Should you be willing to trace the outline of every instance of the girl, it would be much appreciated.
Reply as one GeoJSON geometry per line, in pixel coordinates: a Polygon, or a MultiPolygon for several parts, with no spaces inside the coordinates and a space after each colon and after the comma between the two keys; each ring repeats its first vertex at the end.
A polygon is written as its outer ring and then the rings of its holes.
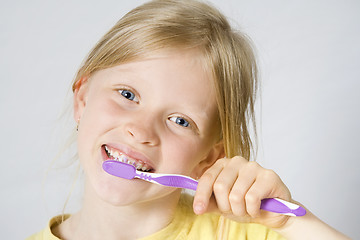
{"type": "Polygon", "coordinates": [[[78,155],[85,174],[85,187],[83,205],[78,213],[53,218],[46,229],[28,239],[279,239],[347,239],[343,235],[320,221],[309,212],[303,217],[290,217],[258,210],[262,199],[276,197],[293,202],[289,190],[275,173],[247,160],[251,158],[252,142],[249,135],[249,123],[254,117],[254,104],[257,86],[257,71],[254,56],[248,40],[244,35],[233,30],[223,15],[209,5],[196,1],[159,0],[147,3],[128,13],[103,37],[90,53],[78,72],[73,84],[74,100],[74,117],[78,126],[78,155]],[[199,179],[198,188],[193,199],[176,188],[165,187],[138,180],[126,180],[109,175],[102,168],[102,163],[110,158],[116,158],[122,155],[132,161],[138,170],[159,173],[172,173],[186,175],[199,179]]]}

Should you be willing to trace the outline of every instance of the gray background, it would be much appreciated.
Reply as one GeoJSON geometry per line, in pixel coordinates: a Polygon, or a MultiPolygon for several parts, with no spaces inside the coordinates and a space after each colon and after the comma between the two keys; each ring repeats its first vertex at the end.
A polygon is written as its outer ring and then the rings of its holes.
{"type": "MultiPolygon", "coordinates": [[[[303,203],[324,221],[355,239],[360,239],[358,226],[360,222],[359,198],[360,173],[359,119],[360,115],[359,79],[360,73],[360,1],[309,0],[301,1],[248,1],[213,0],[214,5],[218,7],[252,38],[256,46],[261,70],[262,96],[258,105],[259,148],[258,161],[264,166],[275,170],[292,191],[293,198],[303,203]]],[[[0,170],[1,207],[0,228],[2,239],[22,239],[43,228],[50,217],[60,213],[71,189],[71,184],[80,182],[73,180],[75,167],[64,168],[72,152],[67,152],[56,161],[55,167],[48,169],[56,154],[66,142],[68,133],[75,125],[71,117],[71,111],[63,111],[71,102],[70,84],[80,63],[93,45],[123,14],[144,1],[84,1],[51,1],[27,0],[13,1],[1,1],[0,16],[0,127],[0,147],[2,158],[2,166],[0,170]]],[[[71,196],[65,212],[72,212],[78,208],[80,194],[78,189],[81,184],[77,184],[71,196]]]]}

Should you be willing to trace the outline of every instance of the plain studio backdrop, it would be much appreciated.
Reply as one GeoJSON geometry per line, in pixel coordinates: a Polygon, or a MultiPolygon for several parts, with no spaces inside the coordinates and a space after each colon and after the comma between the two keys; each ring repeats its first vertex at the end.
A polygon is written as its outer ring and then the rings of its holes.
{"type": "MultiPolygon", "coordinates": [[[[320,0],[292,1],[212,0],[213,4],[221,9],[233,24],[251,37],[257,50],[261,75],[262,88],[257,107],[259,138],[258,160],[263,166],[275,170],[291,190],[294,199],[302,203],[323,220],[353,238],[359,239],[360,211],[357,203],[360,199],[360,148],[359,144],[360,90],[360,1],[342,1],[320,0]]],[[[74,130],[75,124],[69,111],[62,117],[63,109],[71,104],[70,84],[80,64],[93,45],[121,16],[144,1],[121,1],[117,0],[91,1],[87,0],[77,1],[9,1],[1,1],[0,18],[0,105],[1,119],[0,143],[2,156],[1,179],[1,215],[0,230],[2,239],[23,239],[45,227],[50,217],[62,213],[64,205],[70,195],[65,212],[75,212],[81,200],[81,182],[74,180],[76,164],[66,168],[66,164],[72,153],[66,153],[49,166],[65,143],[70,130],[74,130]],[[76,187],[69,196],[73,182],[76,187]]]]}

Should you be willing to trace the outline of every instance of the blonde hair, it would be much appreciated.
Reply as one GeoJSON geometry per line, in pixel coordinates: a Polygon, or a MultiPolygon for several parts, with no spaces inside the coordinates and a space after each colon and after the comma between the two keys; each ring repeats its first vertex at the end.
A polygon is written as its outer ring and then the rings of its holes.
{"type": "Polygon", "coordinates": [[[211,72],[216,90],[219,118],[221,125],[221,137],[224,143],[225,155],[229,157],[240,155],[247,159],[251,158],[252,143],[249,132],[249,123],[252,122],[255,130],[254,111],[254,105],[257,87],[257,69],[254,54],[249,40],[245,35],[232,29],[225,17],[216,9],[208,4],[193,0],[156,0],[144,4],[132,10],[116,23],[114,27],[100,40],[88,55],[78,72],[73,84],[73,92],[79,87],[82,81],[92,75],[96,71],[139,59],[159,50],[166,49],[198,49],[203,55],[207,67],[211,72]]]}

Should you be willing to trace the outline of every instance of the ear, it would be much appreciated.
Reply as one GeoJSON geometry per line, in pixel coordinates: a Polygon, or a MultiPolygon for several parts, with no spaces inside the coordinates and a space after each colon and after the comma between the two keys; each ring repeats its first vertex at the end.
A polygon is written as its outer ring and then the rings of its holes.
{"type": "Polygon", "coordinates": [[[196,179],[200,178],[204,172],[214,164],[218,159],[226,157],[225,156],[225,154],[223,142],[222,140],[214,145],[205,158],[196,166],[190,176],[196,179]]]}
{"type": "Polygon", "coordinates": [[[74,90],[73,102],[74,112],[74,118],[77,123],[80,120],[86,105],[88,89],[88,78],[86,77],[82,77],[76,84],[74,90]]]}

